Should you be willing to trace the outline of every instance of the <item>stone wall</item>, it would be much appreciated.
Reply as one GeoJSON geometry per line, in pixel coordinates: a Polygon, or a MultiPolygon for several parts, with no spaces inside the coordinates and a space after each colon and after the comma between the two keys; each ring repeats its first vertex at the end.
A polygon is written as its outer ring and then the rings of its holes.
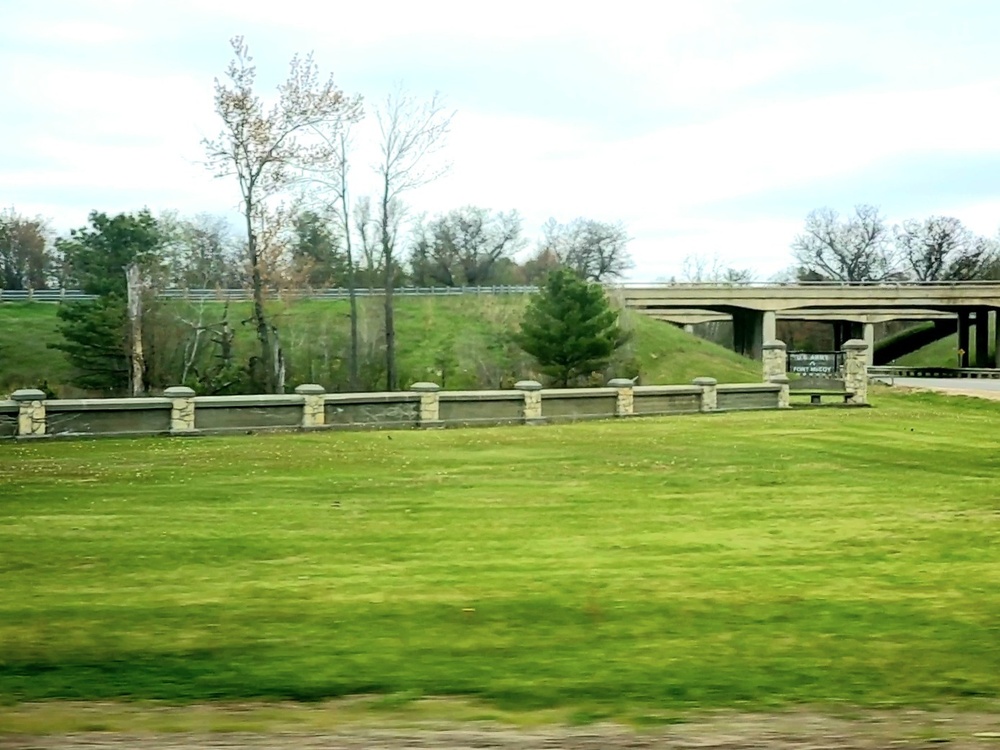
{"type": "Polygon", "coordinates": [[[635,386],[631,380],[616,379],[604,388],[544,389],[535,381],[520,381],[513,390],[442,391],[433,383],[415,383],[411,392],[328,394],[318,385],[299,385],[295,394],[197,397],[186,387],[167,388],[163,397],[143,398],[49,400],[38,390],[15,391],[10,401],[0,401],[0,439],[112,435],[189,435],[266,430],[316,430],[438,427],[472,425],[531,424],[592,419],[605,419],[749,409],[776,409],[782,405],[780,384],[718,385],[713,378],[697,378],[691,386],[635,386]]]}

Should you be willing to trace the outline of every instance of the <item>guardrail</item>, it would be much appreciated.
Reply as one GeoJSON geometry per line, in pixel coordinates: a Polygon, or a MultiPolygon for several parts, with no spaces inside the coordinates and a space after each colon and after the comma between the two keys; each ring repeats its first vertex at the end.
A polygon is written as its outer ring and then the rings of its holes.
{"type": "MultiPolygon", "coordinates": [[[[479,286],[475,287],[397,287],[393,294],[400,296],[443,296],[529,294],[538,291],[537,286],[479,286]]],[[[156,290],[156,296],[165,299],[180,299],[192,301],[242,301],[251,299],[251,290],[242,288],[228,289],[190,289],[168,288],[156,290]]],[[[0,290],[0,302],[62,302],[92,299],[95,297],[74,289],[26,290],[0,290]]],[[[344,288],[322,289],[267,289],[267,297],[278,299],[347,299],[350,295],[349,290],[344,288]]],[[[360,288],[355,292],[358,297],[381,297],[384,292],[380,289],[360,288]]]]}
{"type": "Polygon", "coordinates": [[[869,379],[886,380],[891,383],[898,377],[903,378],[930,378],[953,379],[1000,379],[1000,369],[984,368],[915,367],[895,366],[868,366],[867,371],[869,379]]]}

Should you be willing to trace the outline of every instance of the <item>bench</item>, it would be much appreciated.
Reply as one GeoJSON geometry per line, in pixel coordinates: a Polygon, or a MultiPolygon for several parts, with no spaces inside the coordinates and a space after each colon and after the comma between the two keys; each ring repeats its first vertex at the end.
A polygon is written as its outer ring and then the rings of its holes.
{"type": "Polygon", "coordinates": [[[807,390],[789,390],[790,396],[803,396],[808,395],[810,399],[810,405],[821,405],[823,397],[835,397],[842,398],[845,404],[855,395],[854,392],[843,390],[807,390]]]}

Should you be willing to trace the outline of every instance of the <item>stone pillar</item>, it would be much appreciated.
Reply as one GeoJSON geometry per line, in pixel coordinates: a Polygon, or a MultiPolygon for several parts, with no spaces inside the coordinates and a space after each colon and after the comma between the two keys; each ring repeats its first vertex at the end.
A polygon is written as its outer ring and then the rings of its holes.
{"type": "Polygon", "coordinates": [[[970,334],[970,317],[968,309],[961,309],[958,314],[958,344],[957,363],[959,367],[969,367],[970,334]]]}
{"type": "Polygon", "coordinates": [[[522,391],[524,399],[523,414],[523,418],[526,424],[538,424],[544,421],[542,415],[541,384],[536,381],[518,381],[515,385],[515,389],[522,391]]]}
{"type": "Polygon", "coordinates": [[[695,331],[693,324],[683,324],[683,331],[689,334],[694,335],[695,331]]]}
{"type": "Polygon", "coordinates": [[[777,320],[775,311],[764,311],[762,314],[762,341],[765,343],[777,339],[777,320]]]}
{"type": "Polygon", "coordinates": [[[863,333],[862,338],[868,346],[866,361],[868,366],[872,366],[873,364],[875,338],[874,335],[874,323],[863,323],[863,333]]]}
{"type": "Polygon", "coordinates": [[[786,375],[787,369],[787,359],[786,344],[779,340],[770,340],[763,345],[763,350],[762,354],[763,362],[763,382],[772,382],[773,378],[786,375]]]}
{"type": "Polygon", "coordinates": [[[317,384],[301,384],[295,388],[295,393],[302,396],[304,400],[301,427],[306,428],[313,428],[325,425],[325,388],[317,384]]]}
{"type": "Polygon", "coordinates": [[[693,385],[702,388],[700,412],[709,412],[717,410],[718,401],[717,398],[717,379],[709,377],[698,377],[693,380],[693,385]]]}
{"type": "Polygon", "coordinates": [[[769,382],[780,386],[778,402],[778,408],[783,409],[790,408],[790,380],[787,375],[780,375],[772,378],[769,382]]]}
{"type": "Polygon", "coordinates": [[[977,308],[975,312],[975,347],[976,351],[975,362],[975,367],[980,368],[987,368],[990,366],[989,351],[989,308],[977,308]]]}
{"type": "Polygon", "coordinates": [[[181,386],[168,387],[164,392],[164,396],[172,401],[171,410],[171,434],[185,434],[195,432],[195,405],[193,400],[195,393],[192,388],[181,386]]]}
{"type": "Polygon", "coordinates": [[[843,349],[845,353],[844,378],[846,391],[854,394],[847,399],[847,403],[856,404],[867,404],[867,388],[868,384],[867,367],[867,343],[859,339],[852,339],[844,343],[843,349]]]}
{"type": "Polygon", "coordinates": [[[21,438],[28,437],[40,437],[46,435],[46,417],[45,402],[46,396],[43,391],[36,389],[21,389],[15,391],[11,396],[12,400],[18,403],[19,408],[17,437],[21,438]]]}
{"type": "Polygon", "coordinates": [[[624,417],[633,415],[634,411],[634,383],[631,379],[623,378],[615,378],[609,381],[608,385],[617,390],[616,417],[624,417]]]}
{"type": "Polygon", "coordinates": [[[441,425],[440,414],[440,401],[439,396],[440,386],[430,382],[418,382],[411,385],[410,390],[420,394],[419,421],[419,427],[433,427],[441,425]]]}

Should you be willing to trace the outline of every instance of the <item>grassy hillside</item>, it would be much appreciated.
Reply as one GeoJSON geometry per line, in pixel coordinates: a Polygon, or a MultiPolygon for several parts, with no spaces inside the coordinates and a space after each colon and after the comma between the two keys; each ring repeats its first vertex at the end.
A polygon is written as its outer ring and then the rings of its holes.
{"type": "MultiPolygon", "coordinates": [[[[954,367],[958,365],[957,359],[958,339],[957,334],[953,334],[901,357],[895,362],[900,365],[915,367],[954,367]]],[[[975,331],[974,326],[970,333],[970,365],[975,367],[975,331]]],[[[991,324],[989,337],[991,357],[994,351],[994,330],[991,324]]]]}
{"type": "Polygon", "coordinates": [[[3,447],[0,479],[0,702],[75,699],[239,700],[384,694],[394,706],[430,696],[469,696],[504,710],[566,707],[581,721],[612,716],[644,722],[696,707],[757,708],[801,704],[828,706],[967,706],[1000,697],[1000,525],[994,493],[1000,404],[981,400],[881,393],[873,410],[814,410],[585,423],[571,426],[424,431],[319,433],[197,439],[147,439],[20,443],[3,447]]]}
{"type": "MultiPolygon", "coordinates": [[[[397,347],[401,383],[430,380],[444,384],[448,389],[504,386],[532,373],[532,363],[509,339],[517,327],[527,299],[513,296],[401,298],[397,299],[397,347]]],[[[631,377],[639,373],[644,383],[683,383],[704,374],[733,383],[759,380],[759,365],[717,345],[695,338],[670,325],[626,312],[622,323],[633,332],[633,340],[619,355],[607,374],[631,377]]],[[[346,381],[346,353],[349,347],[348,302],[312,300],[271,305],[289,363],[289,383],[318,382],[332,389],[346,381]]],[[[72,371],[62,352],[47,347],[59,340],[55,304],[0,303],[0,393],[46,381],[62,394],[73,391],[64,387],[72,371]]],[[[198,308],[178,302],[163,311],[163,325],[157,325],[150,343],[178,373],[183,331],[177,319],[196,320],[198,308]]],[[[364,370],[372,383],[380,382],[381,303],[377,300],[362,300],[361,331],[364,370]]],[[[237,330],[236,351],[244,359],[256,350],[252,329],[239,323],[250,317],[249,304],[232,305],[228,317],[237,330]]],[[[214,303],[204,306],[203,321],[220,320],[224,306],[214,303]]]]}

